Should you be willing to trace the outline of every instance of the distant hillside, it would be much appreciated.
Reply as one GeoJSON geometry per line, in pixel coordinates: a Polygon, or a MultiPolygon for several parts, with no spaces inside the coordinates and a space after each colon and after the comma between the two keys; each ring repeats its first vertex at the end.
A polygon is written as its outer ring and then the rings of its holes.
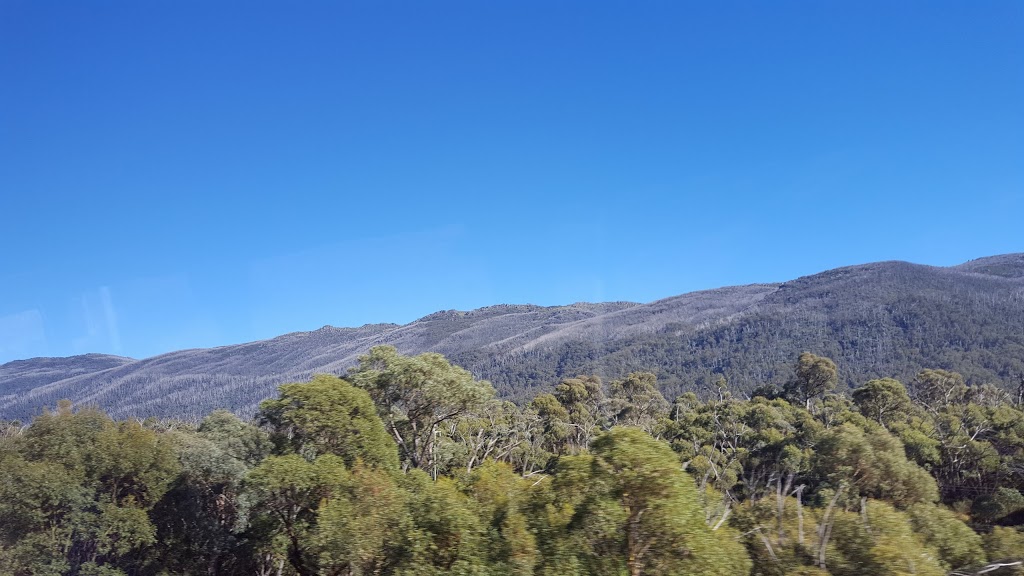
{"type": "MultiPolygon", "coordinates": [[[[745,391],[764,383],[782,384],[791,374],[791,365],[800,351],[807,350],[836,359],[845,385],[853,386],[872,378],[894,376],[908,382],[921,368],[936,367],[960,371],[971,383],[992,382],[1010,386],[1024,375],[1024,255],[1017,254],[976,260],[957,267],[941,268],[898,262],[885,262],[842,268],[768,287],[753,304],[734,315],[724,314],[708,322],[673,321],[648,332],[601,340],[573,339],[507,356],[489,356],[472,351],[453,355],[454,360],[495,381],[512,394],[523,390],[533,383],[546,383],[568,374],[595,373],[610,379],[638,369],[656,372],[668,398],[688,389],[701,389],[724,375],[735,390],[745,391]]],[[[662,306],[673,308],[673,298],[632,310],[638,326],[650,326],[641,313],[662,306]]]]}
{"type": "Polygon", "coordinates": [[[622,302],[560,306],[499,305],[466,312],[444,310],[405,325],[381,324],[352,328],[328,327],[240,345],[175,352],[141,360],[99,355],[23,360],[0,366],[0,418],[25,418],[62,398],[99,405],[115,415],[197,417],[219,406],[248,414],[282,382],[304,379],[317,372],[343,373],[373,344],[392,344],[405,354],[436,350],[492,382],[505,397],[525,398],[567,376],[590,372],[611,379],[635,370],[654,370],[669,398],[686,389],[701,389],[722,374],[739,393],[764,383],[781,383],[788,377],[793,359],[804,349],[836,359],[847,386],[885,375],[908,380],[922,367],[954,368],[975,383],[990,381],[1008,385],[1024,374],[1024,253],[977,259],[948,269],[891,261],[841,268],[779,284],[757,284],[690,293],[646,304],[622,302]]]}
{"type": "Polygon", "coordinates": [[[132,358],[98,354],[87,354],[78,356],[63,358],[36,358],[28,360],[19,360],[0,365],[0,405],[17,399],[35,388],[75,376],[93,374],[135,362],[132,358]]]}

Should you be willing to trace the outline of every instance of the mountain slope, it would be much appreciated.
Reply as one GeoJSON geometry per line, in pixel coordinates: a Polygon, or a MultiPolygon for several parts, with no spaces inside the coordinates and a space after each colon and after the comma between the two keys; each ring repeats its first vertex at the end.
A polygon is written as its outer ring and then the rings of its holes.
{"type": "Polygon", "coordinates": [[[547,382],[572,373],[592,373],[615,378],[634,370],[655,370],[666,396],[709,385],[723,374],[735,389],[748,390],[765,383],[782,384],[791,374],[791,365],[800,351],[809,350],[836,359],[845,385],[853,386],[872,378],[894,376],[909,382],[922,367],[938,367],[961,371],[972,382],[1015,382],[1024,372],[1024,276],[1000,262],[999,275],[897,262],[886,262],[837,269],[782,284],[740,314],[697,327],[683,323],[669,325],[653,333],[606,342],[572,341],[525,353],[517,358],[482,358],[470,352],[452,358],[515,393],[536,382],[547,382]]]}
{"type": "Polygon", "coordinates": [[[36,358],[28,360],[19,360],[0,365],[0,403],[6,401],[8,397],[15,397],[37,387],[45,385],[57,380],[68,378],[76,375],[96,373],[135,362],[132,358],[99,354],[86,354],[78,356],[63,358],[36,358]]]}
{"type": "Polygon", "coordinates": [[[1009,383],[1024,372],[1024,253],[978,259],[955,267],[941,268],[898,262],[884,262],[841,268],[783,283],[731,287],[691,293],[644,304],[622,302],[545,307],[526,305],[498,305],[467,312],[441,311],[405,325],[382,324],[351,328],[328,327],[240,345],[180,351],[140,360],[95,355],[20,361],[0,366],[0,418],[25,418],[62,398],[99,405],[116,415],[197,417],[219,406],[248,414],[282,382],[305,379],[315,372],[344,373],[372,344],[392,344],[405,353],[437,351],[493,382],[505,397],[525,398],[567,376],[591,372],[612,379],[634,370],[655,370],[669,398],[681,391],[703,387],[723,374],[737,391],[786,380],[795,355],[806,349],[835,358],[846,384],[853,385],[872,377],[895,376],[906,380],[923,367],[951,368],[963,372],[971,382],[993,381],[1009,383]]]}
{"type": "Polygon", "coordinates": [[[975,259],[955,267],[955,269],[962,271],[1013,278],[1019,278],[1024,277],[1024,253],[1016,253],[975,259]]]}

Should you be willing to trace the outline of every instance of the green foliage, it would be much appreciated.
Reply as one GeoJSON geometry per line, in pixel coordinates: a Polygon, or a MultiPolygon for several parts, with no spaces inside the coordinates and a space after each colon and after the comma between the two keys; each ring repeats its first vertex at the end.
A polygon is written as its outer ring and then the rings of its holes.
{"type": "Polygon", "coordinates": [[[1024,533],[1018,528],[996,526],[983,539],[984,549],[989,561],[995,561],[1021,559],[1024,554],[1024,533]]]}
{"type": "Polygon", "coordinates": [[[442,477],[434,481],[422,471],[415,470],[403,477],[403,485],[409,493],[409,506],[412,513],[412,526],[409,537],[410,562],[398,572],[404,575],[429,576],[449,573],[458,574],[485,574],[485,528],[474,511],[471,500],[459,489],[457,483],[448,478],[442,477]]]}
{"type": "Polygon", "coordinates": [[[442,425],[482,407],[493,397],[494,391],[489,383],[475,380],[469,372],[451,364],[440,354],[427,353],[412,357],[402,356],[391,346],[376,346],[359,359],[359,366],[349,374],[352,382],[369,393],[385,425],[397,443],[405,469],[416,467],[437,474],[437,432],[442,425]]]}
{"type": "Polygon", "coordinates": [[[916,504],[908,509],[914,532],[922,539],[926,545],[938,552],[940,562],[946,570],[965,567],[982,563],[985,559],[981,537],[949,510],[941,507],[924,504],[916,504]]]}
{"type": "Polygon", "coordinates": [[[914,389],[916,401],[933,408],[948,406],[961,401],[967,393],[967,389],[963,376],[955,372],[937,369],[926,369],[918,373],[914,389]]]}
{"type": "Polygon", "coordinates": [[[997,520],[1016,512],[1024,509],[1024,496],[1017,489],[1006,487],[998,487],[993,493],[981,497],[974,501],[972,509],[972,515],[980,519],[991,521],[997,520]]]}
{"type": "Polygon", "coordinates": [[[507,465],[491,461],[478,468],[463,480],[463,489],[473,500],[475,510],[486,533],[484,545],[487,555],[487,564],[491,573],[527,576],[532,574],[539,559],[536,537],[529,529],[525,509],[532,481],[523,478],[507,465]]]}
{"type": "Polygon", "coordinates": [[[519,468],[532,470],[547,461],[546,454],[535,445],[534,440],[536,423],[534,414],[529,411],[521,411],[513,402],[493,400],[484,404],[475,413],[462,416],[447,428],[448,434],[444,439],[450,470],[463,469],[469,472],[489,459],[518,463],[519,468]]]}
{"type": "Polygon", "coordinates": [[[830,359],[807,352],[800,354],[794,369],[795,378],[788,382],[785,389],[786,396],[792,401],[798,401],[804,404],[809,410],[811,400],[821,396],[835,388],[838,381],[838,373],[835,363],[830,359]]]}
{"type": "Polygon", "coordinates": [[[319,560],[315,543],[319,507],[322,502],[336,496],[343,490],[348,474],[342,459],[332,454],[323,454],[311,462],[296,454],[282,456],[270,456],[251,472],[246,481],[246,499],[251,522],[255,524],[254,535],[260,539],[259,553],[286,557],[294,570],[301,575],[314,574],[319,560]]]}
{"type": "Polygon", "coordinates": [[[594,436],[598,433],[603,415],[603,408],[606,403],[601,379],[596,376],[580,376],[573,378],[565,379],[555,387],[555,396],[567,412],[567,423],[570,427],[569,440],[570,451],[577,453],[588,448],[594,436]]]}
{"type": "Polygon", "coordinates": [[[216,411],[203,420],[197,430],[179,429],[167,431],[181,464],[181,472],[167,493],[150,513],[157,528],[157,540],[163,544],[157,548],[153,563],[172,573],[235,573],[253,569],[250,563],[251,555],[246,538],[235,530],[239,521],[241,486],[248,472],[266,457],[270,449],[270,443],[264,431],[228,412],[216,411]]]}
{"type": "Polygon", "coordinates": [[[395,482],[390,473],[359,466],[349,476],[338,493],[320,504],[317,514],[316,534],[311,537],[319,554],[318,563],[322,573],[376,574],[386,572],[402,559],[402,534],[407,532],[411,522],[406,495],[395,482]]]}
{"type": "Polygon", "coordinates": [[[609,404],[610,420],[613,425],[633,426],[641,428],[649,433],[653,433],[661,420],[668,416],[669,404],[658,389],[656,375],[649,372],[630,373],[624,380],[613,382],[610,387],[611,392],[609,404]]]}
{"type": "Polygon", "coordinates": [[[602,576],[692,574],[769,576],[940,575],[954,569],[968,573],[1008,573],[983,562],[1014,562],[1024,556],[1024,540],[1019,529],[995,525],[1020,523],[1024,509],[1024,410],[992,386],[963,387],[956,373],[925,370],[915,384],[914,402],[895,379],[875,379],[852,391],[853,400],[828,392],[832,369],[825,358],[807,356],[789,400],[761,396],[746,401],[717,386],[706,403],[690,393],[665,403],[653,374],[634,373],[605,387],[597,377],[568,378],[524,407],[494,399],[488,386],[434,354],[409,358],[383,347],[368,354],[349,381],[328,375],[281,387],[279,397],[262,403],[261,428],[220,410],[194,426],[154,420],[115,422],[99,411],[62,404],[25,427],[0,426],[0,575],[151,576],[218,574],[369,576],[602,576]]]}
{"type": "Polygon", "coordinates": [[[203,419],[198,429],[198,435],[213,442],[226,456],[251,468],[260,462],[270,452],[270,444],[264,432],[251,424],[242,420],[232,413],[224,410],[216,410],[203,419]]]}
{"type": "Polygon", "coordinates": [[[852,397],[861,413],[866,417],[872,419],[882,425],[888,427],[895,421],[899,421],[905,419],[911,406],[911,401],[905,387],[897,380],[890,378],[870,380],[863,386],[852,391],[852,397]]]}
{"type": "Polygon", "coordinates": [[[926,471],[907,459],[901,442],[881,428],[863,429],[846,423],[825,432],[821,437],[815,457],[815,469],[836,489],[846,488],[852,496],[864,496],[891,501],[905,507],[920,502],[933,502],[939,499],[935,481],[926,471]]]}
{"type": "Polygon", "coordinates": [[[866,574],[877,576],[901,576],[908,575],[931,576],[944,576],[946,572],[939,560],[936,552],[928,546],[914,533],[910,520],[905,514],[884,503],[875,501],[864,501],[859,512],[840,511],[836,515],[831,530],[825,567],[834,576],[860,576],[866,574]]]}
{"type": "Polygon", "coordinates": [[[147,549],[155,543],[155,527],[149,517],[150,510],[164,496],[180,469],[171,441],[135,421],[114,422],[96,410],[72,411],[70,404],[61,402],[56,412],[46,412],[35,420],[4,452],[0,474],[0,567],[7,567],[11,573],[117,573],[118,567],[144,564],[147,549]]]}
{"type": "Polygon", "coordinates": [[[668,446],[655,440],[641,430],[633,428],[614,428],[594,441],[585,484],[586,496],[577,509],[571,526],[582,546],[584,562],[595,574],[624,569],[632,576],[643,574],[674,574],[683,571],[706,574],[736,574],[750,569],[741,547],[723,534],[717,534],[706,525],[693,481],[680,468],[678,460],[668,446]]]}
{"type": "Polygon", "coordinates": [[[370,397],[366,392],[335,376],[317,375],[308,383],[287,384],[280,387],[280,398],[263,401],[259,419],[270,428],[271,438],[280,453],[297,453],[312,458],[319,454],[332,454],[340,457],[348,467],[360,460],[370,466],[398,469],[398,457],[395,445],[385,428],[370,397]]]}
{"type": "Polygon", "coordinates": [[[531,401],[530,408],[539,416],[542,426],[543,449],[553,454],[561,454],[570,452],[569,440],[573,434],[573,426],[569,419],[569,413],[553,394],[540,394],[531,401]]]}

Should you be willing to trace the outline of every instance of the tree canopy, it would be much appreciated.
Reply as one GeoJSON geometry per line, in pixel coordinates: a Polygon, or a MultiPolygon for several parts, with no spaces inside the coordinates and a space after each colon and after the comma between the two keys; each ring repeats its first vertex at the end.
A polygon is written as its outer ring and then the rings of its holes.
{"type": "Polygon", "coordinates": [[[746,400],[722,386],[704,394],[685,393],[669,402],[659,393],[655,374],[638,372],[610,382],[586,375],[562,380],[522,405],[495,399],[491,387],[437,354],[405,357],[392,348],[374,348],[347,377],[317,375],[308,382],[284,384],[252,423],[218,410],[196,424],[171,421],[114,421],[98,410],[62,403],[25,426],[4,422],[0,436],[0,573],[17,576],[324,575],[622,576],[694,574],[803,576],[1013,574],[1024,560],[1024,409],[1015,398],[992,386],[967,386],[953,371],[925,370],[908,390],[896,379],[872,379],[853,389],[849,398],[832,390],[836,365],[808,353],[795,360],[796,379],[782,397],[770,391],[746,400]]]}

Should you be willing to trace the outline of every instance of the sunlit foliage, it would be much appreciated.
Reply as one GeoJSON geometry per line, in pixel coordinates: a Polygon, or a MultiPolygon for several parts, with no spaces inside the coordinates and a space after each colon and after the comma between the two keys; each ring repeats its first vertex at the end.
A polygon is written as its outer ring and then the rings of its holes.
{"type": "Polygon", "coordinates": [[[155,420],[115,422],[98,410],[62,403],[25,426],[7,422],[0,431],[0,574],[92,576],[253,575],[410,576],[623,576],[691,574],[801,576],[1012,574],[1024,556],[1024,410],[996,386],[968,386],[952,371],[924,370],[909,388],[888,377],[865,382],[846,397],[832,392],[837,366],[826,358],[806,353],[795,360],[795,379],[782,392],[768,389],[748,400],[733,394],[724,379],[702,396],[687,392],[669,402],[659,393],[655,374],[639,372],[606,384],[593,375],[566,379],[521,405],[496,399],[490,386],[438,355],[403,356],[387,347],[372,349],[348,377],[314,376],[310,382],[281,385],[278,397],[264,402],[256,422],[246,422],[227,412],[215,411],[197,425],[155,420]]]}

